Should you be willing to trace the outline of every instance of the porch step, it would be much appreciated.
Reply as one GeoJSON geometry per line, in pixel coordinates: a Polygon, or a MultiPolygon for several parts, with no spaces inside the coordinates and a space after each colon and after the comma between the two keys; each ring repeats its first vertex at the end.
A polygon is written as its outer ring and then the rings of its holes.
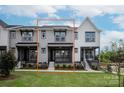
{"type": "Polygon", "coordinates": [[[48,70],[55,70],[54,62],[49,62],[49,65],[48,70]]]}
{"type": "Polygon", "coordinates": [[[90,71],[92,70],[86,59],[84,59],[85,69],[85,70],[90,71]]]}

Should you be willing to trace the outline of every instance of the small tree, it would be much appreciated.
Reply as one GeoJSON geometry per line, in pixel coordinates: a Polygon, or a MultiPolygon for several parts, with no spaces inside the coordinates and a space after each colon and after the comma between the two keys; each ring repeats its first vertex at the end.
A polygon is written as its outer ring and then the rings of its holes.
{"type": "Polygon", "coordinates": [[[10,52],[7,52],[0,56],[0,73],[1,75],[6,77],[10,75],[10,71],[12,71],[14,67],[15,67],[17,62],[15,61],[15,57],[13,53],[9,51],[10,52]]]}

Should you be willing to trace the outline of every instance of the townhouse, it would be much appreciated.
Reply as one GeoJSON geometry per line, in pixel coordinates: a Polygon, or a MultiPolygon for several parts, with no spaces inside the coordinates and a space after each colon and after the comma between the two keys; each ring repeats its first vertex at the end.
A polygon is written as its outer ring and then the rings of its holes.
{"type": "Polygon", "coordinates": [[[2,30],[0,30],[0,33],[4,33],[2,34],[7,36],[3,37],[5,39],[0,40],[0,42],[4,42],[4,43],[0,43],[0,47],[3,46],[9,47],[8,48],[8,50],[12,50],[15,55],[17,60],[18,60],[18,64],[17,67],[20,68],[24,68],[28,66],[35,68],[36,68],[37,64],[40,64],[45,63],[49,65],[62,64],[70,64],[74,65],[75,64],[79,64],[84,66],[86,70],[91,69],[90,66],[90,65],[95,64],[99,64],[98,58],[96,56],[99,54],[100,50],[100,34],[101,30],[100,30],[93,24],[91,20],[87,17],[81,24],[79,27],[73,27],[61,25],[61,26],[54,25],[42,26],[19,26],[13,25],[3,26],[0,24],[2,27],[2,30]],[[5,32],[3,29],[6,29],[5,32]],[[5,43],[6,41],[6,44],[3,44],[5,43]]]}

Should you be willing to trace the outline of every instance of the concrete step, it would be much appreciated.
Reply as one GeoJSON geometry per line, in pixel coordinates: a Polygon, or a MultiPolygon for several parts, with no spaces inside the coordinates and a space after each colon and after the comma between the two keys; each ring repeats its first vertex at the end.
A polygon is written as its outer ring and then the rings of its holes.
{"type": "Polygon", "coordinates": [[[55,70],[54,62],[49,62],[49,65],[48,70],[55,70]]]}
{"type": "Polygon", "coordinates": [[[92,70],[88,62],[86,61],[88,60],[84,60],[85,66],[85,70],[90,71],[92,70]]]}

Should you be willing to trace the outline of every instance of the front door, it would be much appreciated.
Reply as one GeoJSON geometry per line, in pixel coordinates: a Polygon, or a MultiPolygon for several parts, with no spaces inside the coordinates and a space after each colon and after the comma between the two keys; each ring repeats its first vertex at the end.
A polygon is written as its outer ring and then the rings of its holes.
{"type": "Polygon", "coordinates": [[[36,53],[36,49],[30,49],[29,52],[29,62],[34,63],[36,62],[36,57],[37,57],[36,53]]]}
{"type": "Polygon", "coordinates": [[[85,51],[86,59],[89,60],[93,60],[93,50],[92,49],[88,49],[86,50],[85,51]]]}

